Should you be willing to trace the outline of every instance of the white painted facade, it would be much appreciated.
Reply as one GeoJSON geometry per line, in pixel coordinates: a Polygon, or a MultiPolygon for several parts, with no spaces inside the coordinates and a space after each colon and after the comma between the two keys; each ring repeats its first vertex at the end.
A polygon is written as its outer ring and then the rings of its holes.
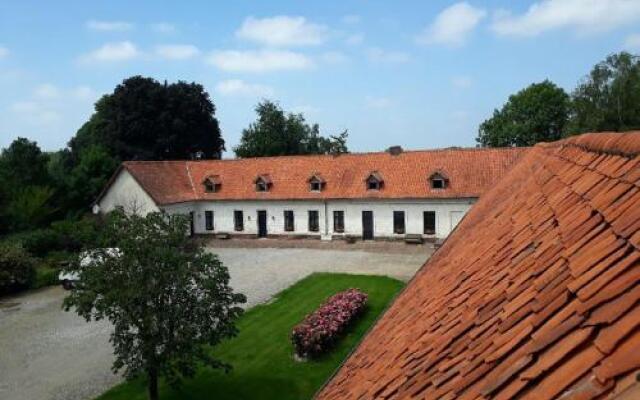
{"type": "Polygon", "coordinates": [[[236,235],[258,235],[258,210],[265,210],[267,215],[267,235],[285,235],[316,236],[325,238],[347,235],[360,237],[363,233],[362,211],[373,211],[374,238],[402,238],[406,234],[423,234],[424,228],[423,211],[435,211],[436,227],[435,235],[423,235],[427,237],[443,238],[447,236],[471,207],[477,199],[448,199],[444,200],[430,199],[418,200],[347,200],[305,201],[207,201],[176,204],[163,207],[168,213],[184,213],[194,212],[194,233],[199,234],[229,233],[236,235]],[[401,234],[394,234],[393,211],[403,211],[405,219],[405,233],[401,234]],[[344,233],[335,232],[333,225],[333,211],[344,211],[344,233]],[[309,231],[309,210],[317,210],[319,214],[319,232],[309,231]],[[294,212],[294,231],[284,231],[285,221],[284,213],[287,209],[294,212]],[[235,231],[234,214],[236,210],[243,211],[243,231],[235,231]],[[205,211],[213,211],[214,230],[206,230],[205,211]]]}
{"type": "Polygon", "coordinates": [[[315,236],[327,239],[338,236],[350,236],[363,237],[363,211],[371,211],[373,215],[373,238],[403,238],[405,234],[420,234],[426,237],[445,238],[455,227],[477,199],[473,198],[455,199],[414,199],[410,200],[394,199],[319,200],[301,200],[283,201],[279,200],[215,201],[197,201],[158,206],[150,196],[142,188],[129,172],[123,169],[99,201],[96,212],[106,213],[121,205],[129,212],[134,211],[142,214],[162,210],[172,214],[178,213],[187,215],[193,212],[193,228],[195,234],[205,234],[228,233],[234,235],[256,236],[258,232],[258,210],[266,211],[267,235],[315,236]],[[423,214],[426,210],[435,212],[435,235],[424,235],[424,221],[423,214]],[[404,211],[405,232],[401,234],[394,233],[394,211],[404,211]],[[333,219],[334,211],[344,211],[344,232],[334,232],[333,219]],[[319,229],[316,233],[309,230],[309,210],[319,211],[319,229]],[[284,214],[288,209],[294,212],[294,231],[285,231],[285,219],[284,214]],[[235,231],[234,210],[243,211],[243,231],[235,231]],[[206,211],[213,211],[213,230],[206,230],[206,211]]]}
{"type": "Polygon", "coordinates": [[[144,215],[148,213],[160,210],[153,199],[143,189],[133,177],[126,169],[122,169],[117,175],[98,203],[98,208],[94,208],[94,212],[108,213],[118,206],[122,207],[129,211],[134,211],[144,215]]]}

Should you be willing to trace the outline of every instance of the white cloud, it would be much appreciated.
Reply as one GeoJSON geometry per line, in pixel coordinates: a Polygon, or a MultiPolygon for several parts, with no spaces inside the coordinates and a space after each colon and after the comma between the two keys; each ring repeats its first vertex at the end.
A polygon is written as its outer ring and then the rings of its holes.
{"type": "Polygon", "coordinates": [[[356,24],[360,22],[361,20],[361,16],[359,15],[346,15],[342,17],[342,22],[346,24],[356,24]]]}
{"type": "Polygon", "coordinates": [[[378,109],[382,109],[390,107],[392,103],[390,99],[383,97],[366,96],[365,99],[365,107],[367,108],[378,109]]]}
{"type": "Polygon", "coordinates": [[[461,89],[465,89],[471,87],[473,82],[471,78],[467,76],[456,76],[451,79],[451,84],[456,88],[461,89]]]}
{"type": "Polygon", "coordinates": [[[312,60],[303,54],[284,50],[266,50],[249,51],[229,50],[213,52],[207,59],[208,63],[215,66],[220,69],[233,72],[256,72],[254,73],[284,70],[301,70],[311,68],[313,64],[312,60]]]}
{"type": "Polygon", "coordinates": [[[23,117],[27,115],[26,121],[33,125],[42,125],[55,123],[61,121],[62,118],[60,114],[56,111],[49,109],[38,103],[33,101],[23,101],[14,103],[10,107],[10,111],[23,117]]]}
{"type": "Polygon", "coordinates": [[[134,58],[138,56],[139,52],[135,45],[127,40],[122,42],[108,43],[97,49],[80,57],[81,62],[113,62],[126,61],[134,58]]]}
{"type": "Polygon", "coordinates": [[[1,59],[9,55],[10,52],[9,52],[8,48],[5,47],[0,45],[0,59],[1,59]]]}
{"type": "Polygon", "coordinates": [[[151,24],[151,30],[157,33],[167,34],[174,33],[177,31],[176,27],[172,24],[164,22],[159,22],[161,23],[157,23],[151,24]]]}
{"type": "Polygon", "coordinates": [[[259,84],[251,84],[239,79],[232,79],[219,82],[215,87],[215,90],[223,95],[236,96],[258,97],[265,96],[269,96],[273,95],[274,91],[271,87],[259,84]]]}
{"type": "Polygon", "coordinates": [[[459,2],[445,9],[437,15],[433,23],[424,30],[416,39],[419,44],[441,44],[451,46],[459,46],[463,44],[470,33],[486,15],[486,11],[482,9],[473,7],[466,2],[459,2]]]}
{"type": "Polygon", "coordinates": [[[630,51],[640,51],[640,34],[630,34],[625,40],[624,45],[624,49],[630,51]]]}
{"type": "Polygon", "coordinates": [[[321,61],[327,64],[334,64],[332,65],[341,64],[347,62],[349,59],[344,53],[337,51],[329,51],[322,53],[320,56],[321,61]]]}
{"type": "Polygon", "coordinates": [[[87,86],[79,86],[71,90],[71,95],[75,98],[79,100],[84,101],[91,100],[96,98],[96,94],[95,91],[91,88],[87,86]]]}
{"type": "Polygon", "coordinates": [[[360,33],[355,33],[357,34],[352,34],[348,36],[345,40],[345,43],[349,45],[356,45],[361,44],[364,40],[364,34],[360,33]]]}
{"type": "Polygon", "coordinates": [[[640,1],[636,0],[543,0],[531,5],[525,13],[520,15],[514,15],[503,10],[496,14],[492,27],[495,32],[501,35],[524,36],[535,36],[547,31],[558,29],[573,29],[580,34],[608,31],[624,25],[640,22],[640,1]]]}
{"type": "Polygon", "coordinates": [[[160,57],[165,59],[174,60],[182,60],[191,58],[196,56],[200,54],[200,50],[196,46],[184,44],[170,44],[166,45],[160,45],[155,47],[155,54],[160,57]]]}
{"type": "Polygon", "coordinates": [[[377,47],[373,47],[368,49],[366,54],[370,61],[377,63],[404,63],[409,61],[410,59],[409,55],[406,53],[398,51],[391,51],[385,50],[377,47]]]}
{"type": "Polygon", "coordinates": [[[315,24],[308,21],[303,17],[281,16],[259,18],[249,17],[245,19],[240,29],[236,31],[236,37],[259,43],[264,45],[280,47],[318,45],[324,43],[326,39],[328,29],[323,25],[315,24]]]}
{"type": "Polygon", "coordinates": [[[121,21],[103,21],[91,20],[86,22],[86,27],[91,30],[108,32],[127,31],[131,30],[133,28],[133,24],[127,22],[121,21]]]}
{"type": "Polygon", "coordinates": [[[45,99],[53,99],[59,97],[60,91],[55,85],[47,83],[40,85],[35,89],[34,94],[36,98],[45,99]]]}

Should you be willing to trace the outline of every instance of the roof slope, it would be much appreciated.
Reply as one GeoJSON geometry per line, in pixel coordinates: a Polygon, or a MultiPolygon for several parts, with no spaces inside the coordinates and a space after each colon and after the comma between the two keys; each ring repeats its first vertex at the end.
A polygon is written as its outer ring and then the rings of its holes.
{"type": "Polygon", "coordinates": [[[338,372],[318,395],[316,399],[512,399],[592,399],[604,394],[617,394],[633,383],[640,366],[640,146],[640,132],[622,134],[589,134],[554,143],[537,145],[519,162],[494,190],[487,192],[467,215],[445,244],[419,272],[338,372]]]}
{"type": "Polygon", "coordinates": [[[385,152],[356,154],[270,157],[233,160],[126,162],[122,166],[129,171],[158,204],[166,204],[196,200],[309,199],[362,198],[368,197],[391,198],[439,198],[478,197],[499,180],[527,149],[506,148],[502,149],[451,149],[404,152],[395,156],[385,152]],[[444,190],[431,190],[426,180],[435,171],[443,171],[450,179],[448,188],[444,190]],[[384,176],[385,186],[379,191],[367,191],[364,181],[373,170],[384,176]],[[202,184],[205,176],[218,175],[222,187],[214,193],[206,193],[202,184]],[[260,175],[268,175],[272,181],[272,186],[268,192],[255,192],[254,179],[260,175]],[[322,176],[326,183],[321,192],[310,192],[307,180],[314,174],[322,176]]]}

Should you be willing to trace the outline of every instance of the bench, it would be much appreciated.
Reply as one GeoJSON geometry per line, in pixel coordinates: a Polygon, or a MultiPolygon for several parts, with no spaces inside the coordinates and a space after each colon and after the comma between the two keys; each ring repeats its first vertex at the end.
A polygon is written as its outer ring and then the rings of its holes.
{"type": "Polygon", "coordinates": [[[423,239],[422,235],[418,234],[406,234],[404,238],[405,243],[410,244],[423,244],[423,239]]]}
{"type": "Polygon", "coordinates": [[[216,234],[216,238],[219,239],[225,240],[230,239],[231,235],[229,233],[225,232],[221,232],[216,234]]]}

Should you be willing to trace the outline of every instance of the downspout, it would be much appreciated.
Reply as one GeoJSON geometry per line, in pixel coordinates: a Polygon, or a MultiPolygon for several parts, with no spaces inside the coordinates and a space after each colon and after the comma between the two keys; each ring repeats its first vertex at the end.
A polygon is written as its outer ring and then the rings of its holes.
{"type": "Polygon", "coordinates": [[[325,224],[324,222],[325,237],[326,236],[328,236],[328,205],[326,200],[323,201],[324,205],[325,224]]]}

